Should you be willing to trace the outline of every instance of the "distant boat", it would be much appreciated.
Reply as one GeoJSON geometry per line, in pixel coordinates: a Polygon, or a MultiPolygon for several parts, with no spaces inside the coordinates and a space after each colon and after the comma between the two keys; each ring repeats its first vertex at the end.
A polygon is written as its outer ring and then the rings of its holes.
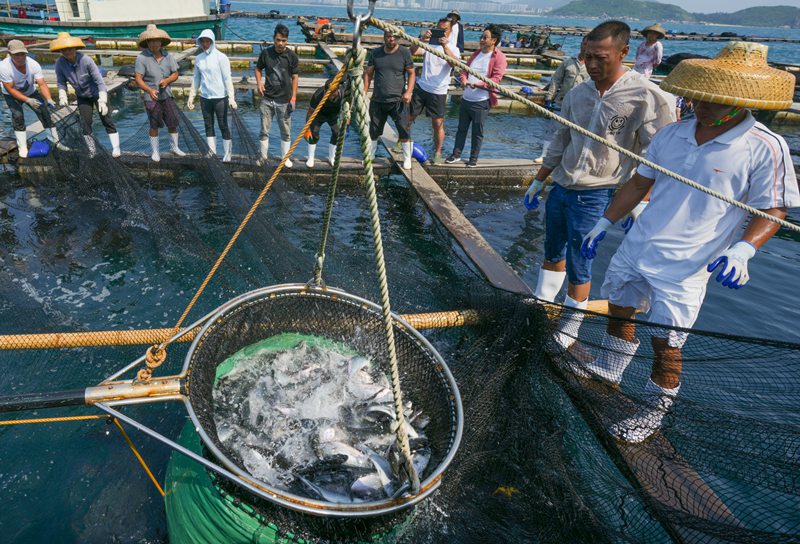
{"type": "Polygon", "coordinates": [[[145,30],[147,24],[154,23],[165,30],[174,38],[186,38],[195,36],[206,28],[212,28],[221,39],[221,22],[229,16],[230,0],[47,0],[37,3],[0,0],[0,33],[21,36],[54,36],[59,32],[68,31],[73,35],[100,38],[131,38],[145,30]]]}

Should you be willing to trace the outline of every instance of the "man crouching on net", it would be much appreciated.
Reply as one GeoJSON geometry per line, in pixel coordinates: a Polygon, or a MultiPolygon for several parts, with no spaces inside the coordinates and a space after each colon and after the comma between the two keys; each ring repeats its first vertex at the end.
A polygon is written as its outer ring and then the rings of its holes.
{"type": "MultiPolygon", "coordinates": [[[[748,215],[746,211],[680,182],[643,164],[634,176],[618,191],[602,218],[584,238],[580,252],[591,260],[608,228],[632,210],[652,187],[652,201],[635,223],[609,264],[601,294],[608,297],[611,316],[632,319],[636,311],[649,312],[649,322],[685,329],[692,328],[700,309],[710,274],[724,286],[739,290],[749,279],[747,264],[760,247],[778,231],[779,225],[767,219],[753,215],[739,240],[733,243],[748,215]]],[[[729,199],[741,202],[782,220],[788,207],[800,206],[797,182],[786,141],[755,120],[747,108],[782,109],[792,102],[794,80],[784,72],[767,67],[765,45],[737,42],[726,45],[715,60],[683,60],[661,85],[663,90],[695,99],[697,118],[673,124],[656,133],[646,156],[653,163],[691,179],[729,199]]],[[[643,394],[643,406],[635,415],[612,426],[610,432],[619,439],[637,444],[656,432],[679,391],[682,366],[681,348],[687,339],[686,332],[664,328],[652,333],[653,367],[643,394]]],[[[618,384],[639,345],[633,321],[609,320],[599,356],[584,368],[574,368],[577,374],[618,384]]]]}

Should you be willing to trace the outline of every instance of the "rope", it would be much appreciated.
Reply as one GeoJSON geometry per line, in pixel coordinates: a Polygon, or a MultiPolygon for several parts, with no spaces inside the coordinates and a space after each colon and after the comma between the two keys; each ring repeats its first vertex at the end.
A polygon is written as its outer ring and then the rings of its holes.
{"type": "MultiPolygon", "coordinates": [[[[206,277],[192,298],[172,330],[174,336],[179,331],[182,324],[226,257],[270,189],[284,167],[285,163],[297,147],[313,121],[317,116],[330,95],[336,91],[346,71],[345,65],[337,74],[319,103],[308,119],[287,153],[283,157],[270,178],[263,188],[206,277]]],[[[161,357],[171,340],[165,340],[159,345],[153,345],[154,356],[161,357]]],[[[163,357],[167,357],[164,352],[163,357]]],[[[145,374],[148,380],[150,378],[145,374]]]]}
{"type": "Polygon", "coordinates": [[[717,192],[681,175],[660,166],[604,138],[589,131],[582,127],[563,118],[526,98],[516,94],[474,70],[461,60],[456,60],[433,48],[429,45],[409,35],[401,28],[370,16],[368,23],[373,26],[392,33],[405,39],[414,45],[442,59],[477,78],[504,96],[532,107],[536,112],[556,121],[581,134],[611,148],[621,154],[691,187],[748,212],[752,215],[766,219],[794,232],[800,232],[800,225],[778,218],[717,192]]]}
{"type": "Polygon", "coordinates": [[[0,426],[24,425],[31,424],[38,424],[56,422],[65,422],[80,421],[100,419],[106,419],[108,416],[94,415],[87,415],[83,416],[69,416],[45,418],[25,419],[0,421],[0,426]]]}
{"type": "Polygon", "coordinates": [[[164,497],[165,493],[163,489],[142,457],[137,450],[126,432],[117,418],[111,418],[117,427],[130,448],[162,497],[164,497]]]}
{"type": "Polygon", "coordinates": [[[413,494],[418,494],[420,487],[420,481],[412,460],[404,413],[404,408],[394,335],[393,320],[391,311],[380,224],[380,220],[373,167],[373,158],[370,149],[368,102],[363,79],[363,68],[367,50],[354,44],[354,53],[349,60],[349,73],[353,95],[356,126],[359,132],[364,160],[364,171],[374,245],[374,254],[378,275],[381,303],[391,374],[391,381],[394,399],[395,417],[394,428],[400,448],[404,466],[411,482],[413,494]]]}

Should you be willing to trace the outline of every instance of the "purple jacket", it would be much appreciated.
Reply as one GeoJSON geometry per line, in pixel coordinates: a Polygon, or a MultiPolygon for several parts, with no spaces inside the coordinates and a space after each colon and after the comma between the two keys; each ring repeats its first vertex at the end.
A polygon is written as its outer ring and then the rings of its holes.
{"type": "MultiPolygon", "coordinates": [[[[497,46],[493,51],[489,63],[487,73],[487,77],[491,80],[499,84],[503,77],[507,67],[507,60],[503,52],[497,46]]],[[[489,90],[489,95],[490,107],[497,105],[498,99],[495,91],[482,82],[475,86],[489,90]]],[[[460,75],[460,79],[462,86],[466,84],[469,75],[463,70],[460,75]]],[[[467,63],[468,66],[471,65],[476,56],[480,53],[479,49],[472,54],[467,63]]]]}

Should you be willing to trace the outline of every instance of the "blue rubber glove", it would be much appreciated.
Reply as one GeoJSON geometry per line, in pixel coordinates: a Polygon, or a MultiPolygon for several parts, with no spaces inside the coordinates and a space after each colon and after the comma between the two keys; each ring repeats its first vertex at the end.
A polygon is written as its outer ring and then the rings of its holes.
{"type": "Polygon", "coordinates": [[[718,268],[720,268],[715,279],[723,285],[732,289],[740,289],[749,281],[749,277],[747,263],[756,254],[757,250],[753,245],[748,242],[741,240],[730,247],[725,251],[716,259],[707,266],[707,271],[712,273],[718,268]]]}
{"type": "Polygon", "coordinates": [[[540,204],[540,195],[545,182],[534,179],[531,183],[525,194],[523,201],[526,208],[530,210],[536,209],[540,204]]]}
{"type": "Polygon", "coordinates": [[[613,222],[603,216],[598,221],[591,231],[584,237],[581,247],[581,255],[587,259],[592,259],[596,257],[598,243],[605,238],[608,229],[613,226],[613,222]]]}
{"type": "Polygon", "coordinates": [[[646,208],[648,201],[640,201],[634,208],[623,221],[621,225],[625,232],[626,235],[633,226],[634,223],[645,208],[646,208]]]}

